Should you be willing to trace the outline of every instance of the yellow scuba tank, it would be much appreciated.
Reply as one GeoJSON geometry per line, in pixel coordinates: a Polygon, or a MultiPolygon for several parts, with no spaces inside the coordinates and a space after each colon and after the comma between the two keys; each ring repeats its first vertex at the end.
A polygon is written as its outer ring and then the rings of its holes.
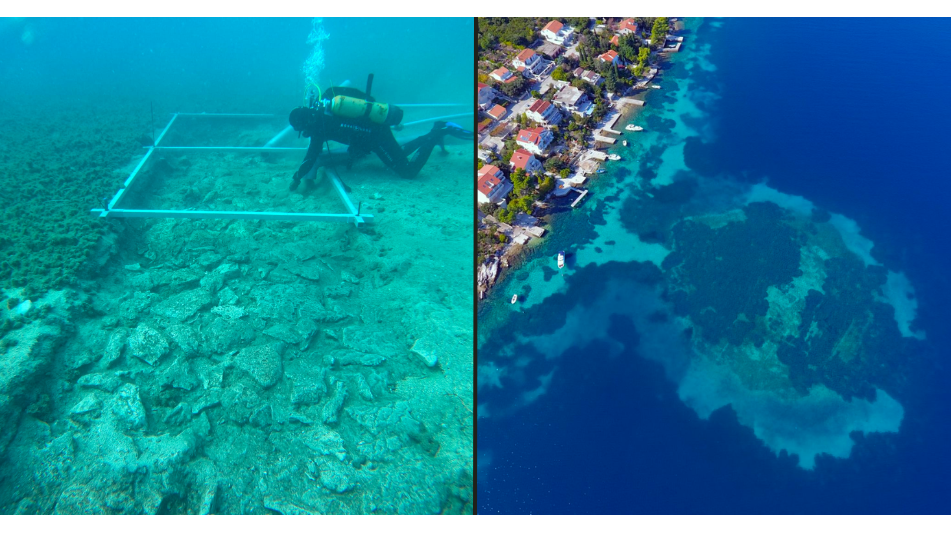
{"type": "Polygon", "coordinates": [[[371,102],[359,98],[337,95],[331,100],[330,107],[331,113],[336,117],[355,118],[366,117],[372,122],[379,125],[392,126],[398,125],[402,121],[403,110],[397,106],[376,102],[371,102]]]}

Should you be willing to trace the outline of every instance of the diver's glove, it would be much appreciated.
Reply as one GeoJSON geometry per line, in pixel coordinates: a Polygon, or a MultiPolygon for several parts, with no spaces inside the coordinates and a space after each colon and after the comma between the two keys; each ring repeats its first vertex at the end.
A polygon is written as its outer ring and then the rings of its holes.
{"type": "Polygon", "coordinates": [[[469,140],[475,139],[472,131],[465,129],[459,125],[451,122],[437,121],[434,125],[432,133],[440,135],[440,140],[442,135],[449,135],[460,139],[469,140]]]}

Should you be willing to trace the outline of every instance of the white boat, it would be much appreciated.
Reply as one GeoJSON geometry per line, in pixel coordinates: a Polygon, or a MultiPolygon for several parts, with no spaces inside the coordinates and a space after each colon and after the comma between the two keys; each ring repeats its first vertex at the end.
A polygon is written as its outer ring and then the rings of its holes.
{"type": "Polygon", "coordinates": [[[558,254],[558,268],[560,269],[564,267],[565,263],[565,255],[564,251],[560,251],[558,254]]]}
{"type": "Polygon", "coordinates": [[[621,159],[621,156],[620,156],[616,154],[610,154],[608,157],[609,161],[610,160],[616,161],[621,159]]]}
{"type": "Polygon", "coordinates": [[[622,140],[622,145],[624,146],[628,146],[628,144],[627,140],[622,140]]]}
{"type": "Polygon", "coordinates": [[[518,295],[516,294],[512,295],[511,304],[515,304],[516,303],[518,299],[518,295]]]}
{"type": "Polygon", "coordinates": [[[634,132],[643,130],[643,127],[634,125],[632,124],[628,124],[625,129],[629,131],[634,131],[634,132]]]}
{"type": "Polygon", "coordinates": [[[662,87],[659,85],[654,84],[650,86],[652,87],[650,88],[655,89],[659,89],[662,87]]]}

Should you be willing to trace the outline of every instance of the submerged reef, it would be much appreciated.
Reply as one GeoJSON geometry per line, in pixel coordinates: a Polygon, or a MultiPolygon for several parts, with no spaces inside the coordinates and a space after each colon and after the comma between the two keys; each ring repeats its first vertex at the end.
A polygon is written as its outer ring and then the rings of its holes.
{"type": "Polygon", "coordinates": [[[876,386],[894,392],[901,389],[902,365],[915,339],[902,336],[894,318],[895,310],[881,295],[888,271],[880,265],[867,265],[859,255],[852,252],[841,233],[829,222],[828,213],[807,217],[769,201],[749,203],[730,217],[704,217],[685,219],[672,226],[670,244],[674,251],[662,263],[667,279],[667,297],[673,304],[676,315],[690,319],[696,343],[706,348],[703,352],[719,355],[717,361],[732,368],[749,388],[792,387],[801,395],[807,395],[812,387],[822,384],[848,400],[856,397],[874,401],[876,386]]]}

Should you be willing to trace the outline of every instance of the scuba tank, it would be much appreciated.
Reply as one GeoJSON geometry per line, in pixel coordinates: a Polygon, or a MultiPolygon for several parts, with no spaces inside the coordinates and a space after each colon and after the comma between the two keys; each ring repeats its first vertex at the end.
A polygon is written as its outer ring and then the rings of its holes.
{"type": "Polygon", "coordinates": [[[401,122],[403,115],[403,110],[397,106],[375,102],[348,96],[336,95],[325,106],[333,116],[356,119],[362,117],[366,117],[373,123],[386,126],[395,126],[401,122]]]}
{"type": "Polygon", "coordinates": [[[376,102],[370,95],[374,74],[370,74],[367,81],[366,92],[362,93],[357,90],[346,88],[333,88],[327,92],[333,95],[330,99],[325,99],[320,103],[327,114],[337,117],[355,119],[365,117],[375,124],[386,126],[397,126],[403,119],[403,110],[398,106],[376,102]]]}

